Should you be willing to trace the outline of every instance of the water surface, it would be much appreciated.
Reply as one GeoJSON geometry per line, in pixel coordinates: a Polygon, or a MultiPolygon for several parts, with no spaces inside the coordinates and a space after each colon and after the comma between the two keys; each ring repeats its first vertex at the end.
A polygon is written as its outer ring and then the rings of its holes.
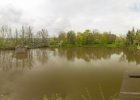
{"type": "Polygon", "coordinates": [[[123,80],[123,76],[125,72],[130,71],[140,70],[140,51],[114,49],[96,48],[62,48],[58,49],[37,49],[29,50],[24,54],[15,54],[15,51],[0,51],[0,100],[112,100],[118,98],[123,80]]]}

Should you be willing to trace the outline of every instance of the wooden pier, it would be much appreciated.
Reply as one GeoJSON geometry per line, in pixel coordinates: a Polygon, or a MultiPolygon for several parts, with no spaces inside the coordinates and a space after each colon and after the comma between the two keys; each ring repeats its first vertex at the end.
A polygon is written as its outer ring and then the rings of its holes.
{"type": "Polygon", "coordinates": [[[140,72],[126,72],[124,75],[122,84],[119,97],[119,100],[140,100],[140,72]]]}

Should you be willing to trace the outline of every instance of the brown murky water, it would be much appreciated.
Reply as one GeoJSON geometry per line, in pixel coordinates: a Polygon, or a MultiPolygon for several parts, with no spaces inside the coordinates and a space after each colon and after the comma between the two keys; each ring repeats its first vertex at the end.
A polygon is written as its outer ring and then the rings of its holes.
{"type": "Polygon", "coordinates": [[[135,70],[140,70],[140,51],[125,50],[121,50],[97,48],[98,49],[92,48],[62,48],[60,49],[38,49],[30,50],[25,54],[15,54],[15,51],[0,51],[0,100],[112,100],[118,97],[123,79],[123,75],[126,71],[135,70]]]}

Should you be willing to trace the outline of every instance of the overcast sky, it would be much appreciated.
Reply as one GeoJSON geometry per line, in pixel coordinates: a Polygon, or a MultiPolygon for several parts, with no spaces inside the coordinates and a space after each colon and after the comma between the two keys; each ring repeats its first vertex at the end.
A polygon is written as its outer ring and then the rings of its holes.
{"type": "Polygon", "coordinates": [[[97,29],[102,32],[105,31],[109,31],[116,34],[124,34],[128,31],[127,30],[133,28],[131,27],[140,28],[140,0],[0,0],[0,25],[8,25],[14,27],[18,27],[22,25],[30,25],[34,27],[34,29],[47,28],[49,32],[49,34],[53,35],[58,33],[60,31],[65,31],[69,30],[82,31],[86,29],[97,29]]]}

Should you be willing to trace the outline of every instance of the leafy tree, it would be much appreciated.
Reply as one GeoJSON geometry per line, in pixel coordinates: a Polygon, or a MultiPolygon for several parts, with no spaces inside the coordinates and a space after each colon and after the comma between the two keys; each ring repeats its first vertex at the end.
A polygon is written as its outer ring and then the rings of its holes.
{"type": "Polygon", "coordinates": [[[84,34],[83,32],[84,38],[84,44],[92,44],[93,42],[93,34],[89,31],[91,30],[85,30],[84,34]]]}
{"type": "Polygon", "coordinates": [[[137,40],[140,45],[140,30],[137,30],[135,38],[135,40],[137,40]]]}
{"type": "Polygon", "coordinates": [[[67,42],[70,44],[75,44],[76,40],[76,36],[74,31],[69,31],[67,34],[67,42]]]}
{"type": "Polygon", "coordinates": [[[117,47],[124,47],[125,45],[125,38],[121,37],[116,37],[115,44],[117,47]]]}
{"type": "Polygon", "coordinates": [[[96,33],[93,34],[94,43],[97,44],[103,43],[102,42],[102,34],[96,33]]]}
{"type": "Polygon", "coordinates": [[[76,39],[77,40],[77,44],[78,46],[82,46],[83,44],[83,35],[80,31],[79,33],[78,31],[76,39]]]}
{"type": "Polygon", "coordinates": [[[66,33],[64,32],[60,32],[58,37],[59,41],[63,41],[64,43],[66,40],[66,33]]]}
{"type": "Polygon", "coordinates": [[[127,43],[128,45],[132,45],[134,41],[135,37],[135,33],[136,34],[134,29],[133,27],[132,31],[128,31],[126,39],[127,39],[127,43]]]}

